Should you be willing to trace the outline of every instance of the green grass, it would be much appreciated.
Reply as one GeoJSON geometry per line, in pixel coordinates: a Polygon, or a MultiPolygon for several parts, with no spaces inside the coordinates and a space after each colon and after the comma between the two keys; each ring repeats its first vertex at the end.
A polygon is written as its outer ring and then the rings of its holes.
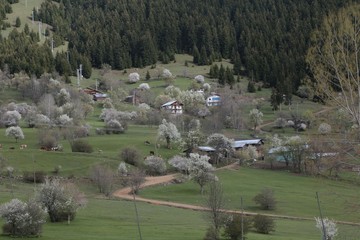
{"type": "MultiPolygon", "coordinates": [[[[105,240],[120,239],[126,240],[139,238],[134,205],[132,201],[121,201],[90,197],[87,206],[79,211],[74,221],[69,226],[65,223],[52,223],[48,222],[44,225],[43,232],[41,239],[48,240],[54,239],[58,240],[107,239],[105,240]]],[[[152,205],[138,202],[137,207],[139,215],[139,222],[143,239],[156,240],[166,239],[181,240],[195,240],[202,239],[205,233],[208,224],[205,213],[196,211],[152,205]]],[[[305,239],[312,240],[320,239],[320,233],[315,227],[315,221],[276,220],[276,231],[268,235],[259,234],[252,232],[248,233],[248,239],[259,240],[301,240],[305,239]]],[[[14,197],[22,199],[26,199],[33,196],[33,187],[29,184],[15,183],[14,190],[14,197]]],[[[339,229],[339,236],[346,237],[346,239],[356,239],[360,231],[357,227],[338,225],[339,229]]],[[[0,203],[8,201],[12,198],[10,190],[5,183],[8,180],[3,180],[0,184],[0,203]]],[[[13,239],[11,238],[0,235],[0,239],[13,239]]]]}
{"type": "MultiPolygon", "coordinates": [[[[1,34],[6,38],[9,34],[15,27],[14,28],[15,22],[17,17],[19,17],[21,22],[21,26],[18,28],[18,32],[23,30],[26,23],[27,23],[30,29],[30,31],[33,30],[33,31],[38,33],[39,29],[38,28],[38,22],[36,22],[32,23],[31,16],[33,8],[37,8],[38,7],[40,8],[41,3],[42,3],[46,0],[19,0],[19,3],[11,4],[13,11],[11,14],[7,14],[7,22],[8,22],[13,26],[1,32],[1,34]]],[[[47,25],[43,23],[43,32],[47,26],[48,27],[47,25]]],[[[43,35],[42,40],[44,41],[45,37],[43,35]]]]}
{"type": "MultiPolygon", "coordinates": [[[[350,209],[345,208],[352,202],[357,202],[360,198],[360,187],[344,182],[340,182],[318,178],[314,178],[296,175],[287,172],[283,172],[245,168],[238,170],[223,170],[216,173],[223,185],[226,201],[226,208],[240,210],[240,198],[243,197],[245,210],[263,213],[272,213],[282,215],[286,215],[311,218],[319,215],[315,194],[319,192],[323,214],[328,217],[341,221],[358,221],[358,214],[350,209]],[[261,211],[258,207],[251,199],[262,190],[265,186],[271,188],[275,191],[275,197],[277,201],[277,209],[273,211],[261,211]]],[[[165,186],[161,186],[144,189],[141,193],[142,197],[168,201],[181,202],[199,205],[203,205],[204,201],[204,197],[199,192],[199,187],[192,182],[185,182],[187,183],[165,186]]]]}

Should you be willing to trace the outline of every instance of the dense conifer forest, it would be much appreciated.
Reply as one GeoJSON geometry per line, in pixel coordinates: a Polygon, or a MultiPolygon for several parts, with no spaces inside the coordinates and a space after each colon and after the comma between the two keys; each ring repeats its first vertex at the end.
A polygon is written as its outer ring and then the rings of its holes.
{"type": "MultiPolygon", "coordinates": [[[[40,20],[53,26],[53,37],[57,46],[68,40],[69,44],[70,63],[65,53],[59,53],[52,60],[49,41],[43,46],[37,45],[38,35],[32,32],[17,33],[15,29],[7,39],[1,39],[0,50],[2,56],[0,60],[1,67],[8,63],[10,72],[25,71],[29,74],[40,75],[44,72],[56,71],[64,75],[74,75],[80,61],[90,69],[90,65],[99,68],[105,63],[111,65],[113,69],[120,69],[150,65],[159,60],[165,63],[174,60],[174,53],[188,53],[194,55],[194,64],[207,65],[221,58],[229,58],[234,64],[234,74],[246,75],[255,81],[261,81],[267,86],[276,88],[279,93],[286,94],[296,91],[306,73],[305,55],[312,31],[320,25],[325,15],[342,7],[351,1],[345,0],[211,0],[181,0],[142,0],[138,1],[120,0],[57,0],[44,2],[38,12],[35,8],[35,20],[40,20]]],[[[8,1],[0,5],[0,18],[5,18],[5,12],[12,11],[8,1]]]]}

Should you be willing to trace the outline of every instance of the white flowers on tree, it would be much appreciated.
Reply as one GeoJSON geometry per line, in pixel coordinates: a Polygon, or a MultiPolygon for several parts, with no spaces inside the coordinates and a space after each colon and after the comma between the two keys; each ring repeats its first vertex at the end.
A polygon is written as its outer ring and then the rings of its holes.
{"type": "Polygon", "coordinates": [[[180,88],[176,87],[172,85],[171,85],[167,87],[166,87],[164,91],[164,94],[170,97],[171,98],[177,99],[180,96],[181,92],[180,88]]]}
{"type": "Polygon", "coordinates": [[[4,234],[9,234],[12,236],[22,237],[35,236],[39,236],[42,231],[42,226],[45,222],[46,212],[39,204],[32,200],[28,202],[23,202],[17,199],[12,199],[11,201],[0,206],[0,215],[5,221],[3,228],[4,234]]]}
{"type": "Polygon", "coordinates": [[[204,83],[205,80],[203,75],[197,75],[197,77],[196,75],[194,79],[196,80],[196,82],[200,83],[204,83]]]}
{"type": "Polygon", "coordinates": [[[128,77],[129,82],[131,83],[135,83],[139,81],[140,79],[140,75],[136,72],[132,72],[134,73],[130,73],[128,77]]]}
{"type": "Polygon", "coordinates": [[[203,107],[205,103],[205,99],[203,93],[194,91],[190,91],[188,90],[186,91],[182,91],[179,97],[180,101],[184,104],[185,111],[191,112],[189,111],[195,111],[201,107],[203,107]]]}
{"type": "Polygon", "coordinates": [[[57,95],[57,102],[58,106],[61,106],[69,102],[70,102],[71,99],[70,94],[67,89],[63,88],[62,88],[57,95]]]}
{"type": "Polygon", "coordinates": [[[178,171],[184,173],[185,175],[189,175],[190,171],[191,160],[188,158],[177,155],[175,155],[168,161],[169,165],[173,167],[178,171]]]}
{"type": "Polygon", "coordinates": [[[181,136],[178,130],[174,124],[170,122],[166,122],[168,121],[165,119],[163,119],[162,122],[163,123],[159,125],[158,132],[158,140],[165,140],[166,144],[167,144],[167,148],[171,149],[171,143],[180,141],[181,140],[181,136]]]}
{"type": "Polygon", "coordinates": [[[11,127],[10,127],[5,130],[5,134],[6,136],[15,138],[15,139],[17,143],[18,139],[24,139],[24,135],[22,129],[18,126],[13,126],[11,127]]]}
{"type": "Polygon", "coordinates": [[[259,111],[259,110],[255,108],[256,109],[252,109],[249,114],[250,120],[250,121],[253,125],[254,126],[254,130],[255,132],[257,128],[263,121],[263,113],[259,111]]]}
{"type": "Polygon", "coordinates": [[[189,167],[190,174],[190,178],[194,180],[198,185],[199,183],[201,193],[203,193],[203,189],[204,187],[209,181],[216,180],[216,176],[213,173],[214,169],[212,165],[208,162],[210,158],[208,156],[204,155],[200,155],[195,153],[191,153],[190,156],[190,169],[189,167]]]}
{"type": "Polygon", "coordinates": [[[21,114],[18,111],[14,110],[12,111],[7,111],[4,116],[3,119],[4,125],[7,126],[17,126],[21,118],[21,114]]]}
{"type": "Polygon", "coordinates": [[[149,90],[150,88],[149,84],[147,83],[141,83],[138,88],[141,90],[149,90]]]}
{"type": "Polygon", "coordinates": [[[163,159],[157,156],[149,156],[145,158],[144,163],[149,174],[154,175],[161,175],[165,173],[167,169],[166,166],[166,165],[163,159]]]}
{"type": "Polygon", "coordinates": [[[318,228],[321,232],[324,239],[329,240],[333,240],[337,234],[337,232],[338,230],[335,222],[327,218],[324,218],[322,221],[320,217],[315,217],[316,224],[316,228],[318,228]],[[324,231],[325,229],[325,233],[324,231]],[[324,236],[325,234],[325,238],[324,236]]]}
{"type": "Polygon", "coordinates": [[[222,158],[232,153],[232,146],[233,140],[231,140],[222,134],[215,133],[215,134],[210,135],[207,140],[207,145],[211,146],[212,147],[216,150],[217,157],[216,158],[216,164],[218,164],[221,159],[222,161],[222,158]]]}
{"type": "Polygon", "coordinates": [[[322,123],[319,125],[318,132],[323,135],[328,134],[330,133],[332,129],[330,124],[326,123],[322,123]]]}
{"type": "Polygon", "coordinates": [[[163,78],[167,79],[171,79],[173,76],[171,72],[167,69],[164,69],[162,74],[163,78]]]}
{"type": "Polygon", "coordinates": [[[49,215],[51,222],[69,221],[74,219],[76,214],[77,210],[82,207],[86,205],[86,200],[83,194],[77,189],[75,185],[68,183],[67,184],[61,183],[59,179],[51,179],[53,180],[46,179],[44,184],[42,184],[39,190],[38,195],[38,199],[46,209],[49,215]]]}
{"type": "Polygon", "coordinates": [[[121,161],[118,167],[118,172],[120,175],[121,176],[126,176],[128,174],[128,170],[125,162],[122,161],[122,163],[121,161]]]}
{"type": "Polygon", "coordinates": [[[34,121],[35,126],[38,127],[44,127],[49,125],[51,121],[50,120],[46,115],[40,114],[36,114],[34,121]]]}
{"type": "Polygon", "coordinates": [[[61,127],[65,127],[71,125],[72,125],[73,121],[72,117],[71,119],[67,114],[63,114],[59,116],[58,121],[57,121],[59,126],[61,127]]]}

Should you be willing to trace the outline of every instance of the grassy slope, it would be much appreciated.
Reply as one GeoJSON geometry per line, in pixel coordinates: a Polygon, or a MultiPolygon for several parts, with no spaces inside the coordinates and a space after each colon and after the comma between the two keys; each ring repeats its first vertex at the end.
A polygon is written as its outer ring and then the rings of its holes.
{"type": "MultiPolygon", "coordinates": [[[[217,173],[218,176],[223,186],[226,200],[226,208],[240,210],[240,198],[243,197],[245,210],[254,211],[261,213],[270,213],[311,218],[318,215],[318,210],[314,192],[318,191],[320,196],[323,214],[328,217],[344,221],[358,221],[358,213],[348,209],[349,203],[360,200],[360,187],[347,183],[341,181],[337,182],[329,180],[295,175],[287,172],[270,171],[246,168],[242,168],[238,171],[232,170],[223,170],[217,173]],[[274,211],[260,211],[251,199],[262,190],[265,186],[271,188],[275,191],[275,195],[277,202],[277,209],[274,211]]],[[[199,193],[199,187],[190,181],[186,183],[177,185],[161,186],[146,189],[140,194],[144,197],[149,198],[159,199],[167,201],[184,202],[199,205],[203,203],[204,199],[199,193]]]]}

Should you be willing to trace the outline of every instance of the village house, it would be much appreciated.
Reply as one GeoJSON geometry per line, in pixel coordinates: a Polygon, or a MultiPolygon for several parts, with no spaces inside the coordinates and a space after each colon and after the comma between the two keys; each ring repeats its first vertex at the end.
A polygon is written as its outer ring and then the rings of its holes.
{"type": "Polygon", "coordinates": [[[183,112],[183,104],[175,100],[174,101],[170,101],[162,105],[161,108],[162,109],[170,113],[175,114],[182,114],[183,112]]]}
{"type": "Polygon", "coordinates": [[[206,100],[206,105],[209,106],[219,106],[221,104],[221,100],[220,96],[215,94],[216,95],[213,95],[209,96],[206,100]]]}
{"type": "Polygon", "coordinates": [[[92,96],[94,101],[103,100],[109,97],[108,96],[108,95],[96,89],[90,88],[91,87],[87,87],[83,89],[84,92],[92,96]]]}

